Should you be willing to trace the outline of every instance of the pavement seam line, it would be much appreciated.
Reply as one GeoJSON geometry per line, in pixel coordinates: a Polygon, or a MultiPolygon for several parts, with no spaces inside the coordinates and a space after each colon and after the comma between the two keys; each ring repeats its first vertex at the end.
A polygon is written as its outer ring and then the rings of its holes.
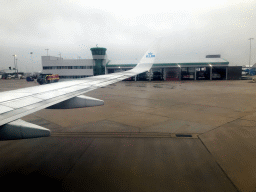
{"type": "MultiPolygon", "coordinates": [[[[51,121],[47,119],[41,117],[33,114],[35,116],[39,118],[39,120],[43,120],[42,119],[48,122],[49,122],[49,124],[55,125],[60,127],[63,128],[62,126],[51,121]]],[[[43,125],[39,125],[42,126],[43,128],[43,125]]],[[[26,121],[25,119],[24,121],[26,121]]],[[[35,124],[34,122],[33,124],[35,124]]],[[[31,121],[31,123],[32,123],[32,122],[31,121]]]]}
{"type": "Polygon", "coordinates": [[[86,149],[82,152],[80,156],[76,159],[71,167],[63,177],[63,179],[61,179],[61,182],[63,182],[66,178],[77,163],[78,161],[84,154],[91,145],[95,139],[94,137],[93,139],[90,140],[92,140],[86,149]]]}
{"type": "MultiPolygon", "coordinates": [[[[235,119],[223,124],[212,129],[202,133],[200,135],[207,133],[221,127],[232,122],[240,119],[246,116],[248,115],[245,115],[245,116],[239,117],[236,119],[235,119]]],[[[242,119],[242,120],[243,120],[244,119],[242,119]]],[[[246,121],[247,121],[247,120],[246,119],[246,121]]],[[[249,121],[249,120],[248,119],[248,121],[249,121]]]]}
{"type": "MultiPolygon", "coordinates": [[[[124,126],[128,126],[132,128],[138,128],[136,127],[135,127],[128,125],[118,122],[116,122],[107,118],[105,119],[99,121],[101,121],[105,120],[110,121],[114,123],[116,123],[120,124],[124,126]]],[[[115,116],[118,117],[120,116],[115,116]]],[[[110,118],[112,118],[111,116],[110,118]]],[[[77,128],[77,127],[76,126],[76,128],[77,128]]],[[[94,133],[95,133],[95,132],[94,131],[94,133]]]]}
{"type": "Polygon", "coordinates": [[[232,184],[233,185],[235,189],[237,189],[238,192],[241,192],[233,182],[226,172],[224,170],[218,162],[215,157],[210,151],[204,143],[200,137],[200,135],[198,135],[198,139],[200,140],[202,144],[212,157],[212,158],[216,163],[223,173],[228,179],[232,184]]]}

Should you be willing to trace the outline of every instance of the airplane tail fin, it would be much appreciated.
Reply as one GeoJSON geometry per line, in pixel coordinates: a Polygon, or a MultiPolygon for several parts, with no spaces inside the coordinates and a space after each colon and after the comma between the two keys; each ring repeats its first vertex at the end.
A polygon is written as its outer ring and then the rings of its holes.
{"type": "Polygon", "coordinates": [[[162,39],[163,38],[157,38],[153,43],[151,47],[149,48],[140,61],[136,66],[136,67],[131,70],[134,72],[139,72],[143,71],[144,72],[150,70],[154,62],[157,57],[157,52],[159,48],[159,45],[162,39]]]}

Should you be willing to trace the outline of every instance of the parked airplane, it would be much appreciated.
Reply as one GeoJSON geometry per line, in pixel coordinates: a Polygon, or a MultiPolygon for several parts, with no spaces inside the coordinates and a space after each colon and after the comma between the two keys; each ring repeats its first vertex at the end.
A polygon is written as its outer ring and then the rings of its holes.
{"type": "Polygon", "coordinates": [[[50,130],[34,124],[26,122],[20,119],[22,117],[45,108],[56,109],[64,109],[86,107],[103,105],[105,101],[85,96],[83,94],[92,90],[112,84],[139,74],[150,70],[153,64],[157,54],[156,53],[160,41],[158,38],[145,54],[135,68],[131,69],[132,70],[117,73],[95,76],[67,82],[62,82],[14,90],[0,93],[0,140],[32,138],[50,136],[50,130]]]}

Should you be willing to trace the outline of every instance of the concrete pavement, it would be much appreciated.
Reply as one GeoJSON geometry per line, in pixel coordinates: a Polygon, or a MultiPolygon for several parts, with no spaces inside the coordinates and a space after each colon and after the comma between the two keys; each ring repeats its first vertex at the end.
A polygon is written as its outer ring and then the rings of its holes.
{"type": "MultiPolygon", "coordinates": [[[[25,140],[9,141],[0,142],[0,171],[1,180],[4,181],[14,177],[27,179],[32,177],[46,179],[58,189],[69,191],[256,191],[255,175],[256,171],[255,135],[256,93],[255,84],[244,81],[188,81],[184,82],[122,82],[92,91],[85,95],[105,100],[105,106],[80,109],[58,110],[44,109],[21,119],[52,129],[52,137],[25,140]],[[178,138],[176,134],[186,135],[178,138]]],[[[20,80],[0,80],[0,91],[33,85],[20,80]]]]}

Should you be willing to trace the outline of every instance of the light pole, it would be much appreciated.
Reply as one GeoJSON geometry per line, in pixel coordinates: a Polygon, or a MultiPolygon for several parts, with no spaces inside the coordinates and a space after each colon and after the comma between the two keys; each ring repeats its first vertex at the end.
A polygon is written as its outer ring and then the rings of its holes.
{"type": "Polygon", "coordinates": [[[33,60],[32,56],[33,52],[30,52],[32,65],[32,74],[33,72],[33,60]]]}
{"type": "Polygon", "coordinates": [[[249,75],[250,73],[250,69],[251,55],[251,40],[255,39],[254,38],[250,38],[247,40],[250,40],[250,47],[249,60],[249,75]]]}
{"type": "Polygon", "coordinates": [[[16,71],[16,64],[15,63],[16,55],[11,55],[14,56],[14,65],[16,71]]]}
{"type": "MultiPolygon", "coordinates": [[[[182,72],[181,65],[180,67],[179,63],[176,63],[177,67],[179,67],[179,75],[178,75],[180,82],[181,80],[181,76],[182,72]]],[[[166,72],[164,67],[164,71],[163,74],[164,80],[166,77],[166,72]]]]}
{"type": "Polygon", "coordinates": [[[209,64],[210,68],[210,80],[212,80],[212,66],[213,65],[209,64]]]}
{"type": "Polygon", "coordinates": [[[16,67],[17,79],[18,77],[18,73],[17,60],[19,59],[16,59],[16,65],[15,69],[16,67]]]}

